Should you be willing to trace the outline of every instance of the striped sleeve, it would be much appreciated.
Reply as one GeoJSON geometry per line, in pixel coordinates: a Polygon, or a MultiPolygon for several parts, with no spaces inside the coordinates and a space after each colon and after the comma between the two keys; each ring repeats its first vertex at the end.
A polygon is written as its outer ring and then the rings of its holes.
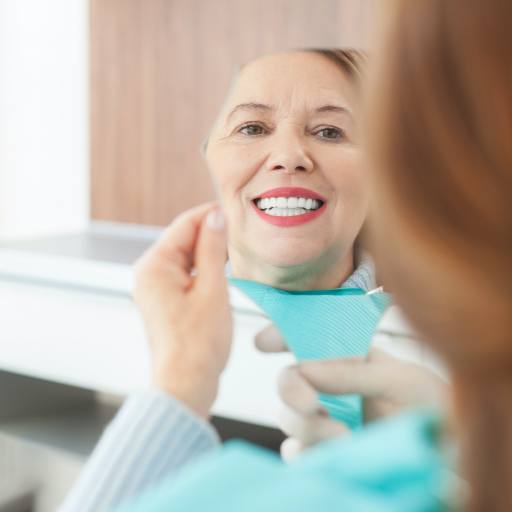
{"type": "Polygon", "coordinates": [[[169,474],[181,468],[190,461],[204,453],[209,451],[219,444],[219,438],[213,427],[171,396],[158,390],[145,390],[129,397],[103,435],[59,512],[100,512],[110,510],[126,499],[140,492],[169,474]]]}

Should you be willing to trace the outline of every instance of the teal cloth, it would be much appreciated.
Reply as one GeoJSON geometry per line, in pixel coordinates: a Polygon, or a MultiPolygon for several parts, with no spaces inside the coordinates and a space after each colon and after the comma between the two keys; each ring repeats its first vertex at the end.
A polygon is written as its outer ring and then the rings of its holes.
{"type": "Polygon", "coordinates": [[[190,465],[179,474],[170,477],[129,503],[119,508],[116,512],[262,512],[330,512],[339,511],[376,512],[439,512],[446,509],[440,497],[446,488],[443,478],[445,463],[437,447],[438,442],[439,418],[431,412],[421,411],[403,415],[367,426],[351,436],[329,441],[310,449],[290,464],[283,463],[276,454],[240,441],[230,442],[223,448],[190,465]]]}
{"type": "MultiPolygon", "coordinates": [[[[384,311],[391,303],[390,295],[383,292],[368,294],[364,290],[357,288],[342,288],[326,290],[291,292],[278,289],[252,281],[230,278],[230,284],[237,287],[251,299],[266,313],[282,334],[289,348],[300,362],[305,360],[363,356],[367,355],[375,329],[384,311]]],[[[320,394],[319,399],[333,418],[343,422],[352,429],[358,429],[362,423],[362,401],[360,396],[356,395],[333,396],[320,394]]]]}

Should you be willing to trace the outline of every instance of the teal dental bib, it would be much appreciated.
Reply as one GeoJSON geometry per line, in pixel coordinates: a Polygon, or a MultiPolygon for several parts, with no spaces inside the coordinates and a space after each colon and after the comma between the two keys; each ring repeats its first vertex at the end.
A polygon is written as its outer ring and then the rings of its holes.
{"type": "MultiPolygon", "coordinates": [[[[289,348],[298,361],[309,360],[322,360],[346,357],[367,356],[370,343],[380,318],[391,302],[391,296],[385,292],[367,293],[359,288],[340,288],[336,289],[293,292],[285,291],[252,281],[230,278],[228,282],[240,290],[265,312],[282,334],[289,348]]],[[[351,429],[358,429],[362,423],[362,398],[358,395],[343,395],[339,396],[320,394],[319,399],[328,411],[331,417],[344,423],[351,429]]]]}

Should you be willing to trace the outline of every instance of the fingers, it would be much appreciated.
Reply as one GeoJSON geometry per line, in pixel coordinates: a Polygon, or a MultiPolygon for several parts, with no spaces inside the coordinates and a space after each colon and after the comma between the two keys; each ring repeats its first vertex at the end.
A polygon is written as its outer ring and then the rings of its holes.
{"type": "Polygon", "coordinates": [[[344,359],[324,361],[310,361],[300,364],[297,369],[313,388],[319,392],[330,394],[355,394],[362,395],[366,400],[367,412],[371,410],[370,417],[381,416],[395,410],[412,406],[439,404],[443,402],[448,393],[448,389],[443,381],[428,369],[419,365],[402,361],[379,351],[371,351],[370,360],[354,359],[344,359]]]}
{"type": "Polygon", "coordinates": [[[322,414],[301,414],[291,408],[285,407],[280,410],[278,421],[278,425],[283,432],[289,436],[299,440],[302,447],[310,446],[326,440],[346,434],[350,432],[347,426],[342,423],[322,414]]]}
{"type": "Polygon", "coordinates": [[[368,360],[375,362],[381,362],[385,363],[396,362],[400,361],[398,357],[393,356],[384,350],[372,346],[369,351],[368,360]]]}
{"type": "Polygon", "coordinates": [[[207,213],[215,207],[216,203],[210,202],[191,209],[179,215],[164,231],[157,241],[146,253],[142,259],[160,260],[177,263],[188,271],[190,270],[193,262],[194,249],[202,222],[207,213]]]}
{"type": "Polygon", "coordinates": [[[322,414],[326,415],[328,411],[318,402],[318,393],[314,388],[300,373],[296,367],[288,367],[281,371],[278,377],[278,387],[279,395],[283,402],[290,408],[301,414],[305,415],[322,414]]]}
{"type": "Polygon", "coordinates": [[[199,232],[195,257],[195,265],[197,273],[196,281],[199,288],[210,293],[219,293],[226,288],[225,268],[227,253],[226,224],[225,218],[220,208],[214,208],[204,217],[200,227],[199,232]]]}
{"type": "Polygon", "coordinates": [[[381,396],[388,388],[388,383],[392,378],[393,366],[359,358],[339,359],[320,361],[305,361],[298,366],[299,372],[316,391],[331,394],[359,394],[369,398],[381,396]]]}
{"type": "Polygon", "coordinates": [[[300,440],[296,438],[289,437],[283,441],[280,447],[280,452],[282,459],[286,462],[290,462],[303,452],[305,448],[300,440]]]}
{"type": "Polygon", "coordinates": [[[288,348],[281,334],[277,328],[272,324],[271,324],[257,334],[255,338],[255,345],[260,351],[270,353],[281,352],[288,351],[288,348]]]}
{"type": "Polygon", "coordinates": [[[341,423],[333,420],[328,415],[328,411],[319,403],[317,391],[305,380],[296,367],[288,367],[280,373],[278,381],[279,394],[285,405],[280,411],[278,422],[281,429],[288,435],[299,439],[304,446],[308,446],[329,438],[340,435],[348,431],[347,427],[341,423]]]}
{"type": "Polygon", "coordinates": [[[191,209],[178,216],[164,231],[158,240],[144,254],[137,262],[135,268],[137,289],[148,287],[158,286],[162,279],[162,273],[165,273],[165,282],[172,282],[180,289],[186,288],[191,282],[190,274],[194,261],[194,253],[202,223],[207,214],[216,207],[216,203],[210,202],[191,209]]]}

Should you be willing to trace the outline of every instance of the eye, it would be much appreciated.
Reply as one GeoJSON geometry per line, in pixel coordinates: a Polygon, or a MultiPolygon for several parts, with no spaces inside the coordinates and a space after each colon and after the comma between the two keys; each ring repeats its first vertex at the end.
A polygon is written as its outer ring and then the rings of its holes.
{"type": "Polygon", "coordinates": [[[243,126],[237,131],[240,133],[247,136],[257,136],[265,134],[267,131],[265,127],[261,125],[257,124],[247,124],[243,126]]]}
{"type": "Polygon", "coordinates": [[[333,127],[324,127],[314,132],[314,135],[316,135],[323,139],[331,141],[339,141],[343,139],[345,134],[341,129],[333,127]]]}

